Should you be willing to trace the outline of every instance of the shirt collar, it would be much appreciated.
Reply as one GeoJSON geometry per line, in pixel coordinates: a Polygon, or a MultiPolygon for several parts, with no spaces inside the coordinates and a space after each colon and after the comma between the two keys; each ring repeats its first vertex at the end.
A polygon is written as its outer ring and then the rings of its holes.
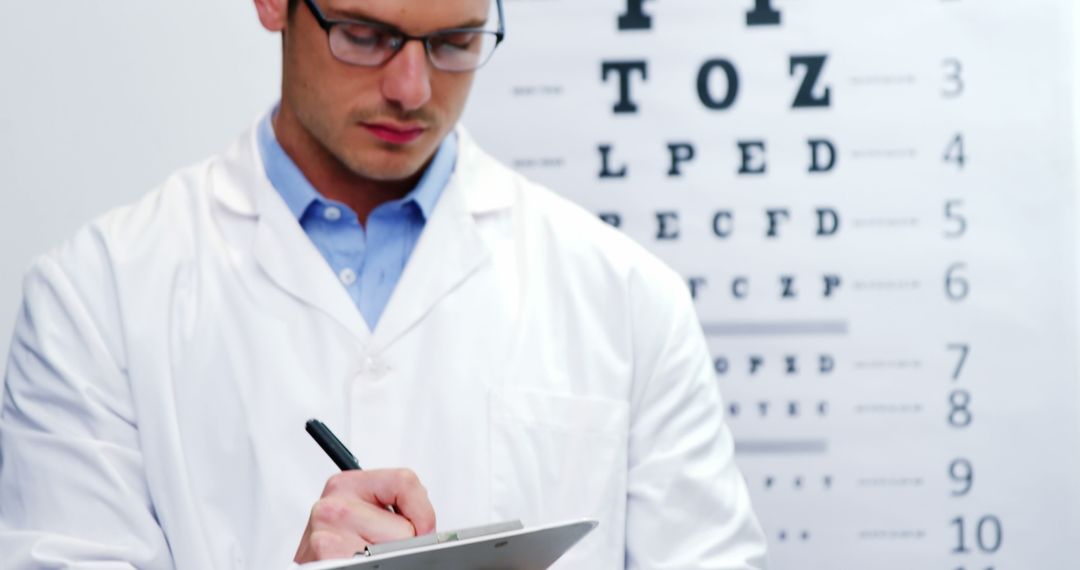
{"type": "MultiPolygon", "coordinates": [[[[272,120],[277,110],[276,106],[259,124],[257,134],[258,143],[267,176],[296,219],[300,220],[312,203],[326,200],[311,184],[278,142],[273,127],[272,120]]],[[[402,204],[412,202],[416,204],[425,220],[429,219],[444,189],[453,173],[457,158],[458,144],[456,132],[452,132],[441,143],[433,159],[424,172],[416,187],[403,198],[393,202],[402,204]]]]}
{"type": "Polygon", "coordinates": [[[422,176],[417,185],[403,200],[407,201],[412,200],[417,204],[425,220],[430,218],[438,200],[453,174],[457,156],[458,143],[456,132],[452,131],[443,141],[438,148],[434,157],[422,176]]]}

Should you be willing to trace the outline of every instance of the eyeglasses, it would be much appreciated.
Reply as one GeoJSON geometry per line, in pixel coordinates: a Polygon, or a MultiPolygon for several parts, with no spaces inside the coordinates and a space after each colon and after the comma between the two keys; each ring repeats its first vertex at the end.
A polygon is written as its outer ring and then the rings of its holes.
{"type": "Polygon", "coordinates": [[[499,22],[496,31],[477,28],[445,29],[422,36],[412,36],[386,24],[358,19],[327,19],[314,0],[304,0],[321,28],[327,33],[331,53],[338,60],[351,65],[367,67],[377,67],[383,65],[401,51],[408,41],[415,40],[423,42],[428,59],[436,69],[452,72],[463,72],[475,70],[487,62],[505,35],[502,0],[496,0],[499,22]]]}

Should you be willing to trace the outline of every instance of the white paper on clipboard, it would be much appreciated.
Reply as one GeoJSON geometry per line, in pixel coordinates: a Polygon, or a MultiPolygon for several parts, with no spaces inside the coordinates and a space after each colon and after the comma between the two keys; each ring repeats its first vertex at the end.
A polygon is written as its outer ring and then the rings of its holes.
{"type": "Polygon", "coordinates": [[[596,520],[578,520],[448,542],[380,555],[305,564],[300,566],[300,570],[474,570],[478,568],[489,568],[501,570],[545,570],[598,525],[596,520]]]}

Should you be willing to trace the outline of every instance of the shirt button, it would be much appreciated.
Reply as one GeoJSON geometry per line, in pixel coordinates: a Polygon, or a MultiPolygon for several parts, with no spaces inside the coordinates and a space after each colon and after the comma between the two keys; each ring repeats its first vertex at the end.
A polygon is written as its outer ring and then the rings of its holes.
{"type": "Polygon", "coordinates": [[[342,216],[342,212],[340,208],[333,206],[329,206],[324,209],[323,214],[324,218],[329,221],[336,221],[340,220],[342,216]]]}
{"type": "Polygon", "coordinates": [[[340,271],[339,278],[344,285],[349,286],[356,282],[357,277],[356,273],[351,269],[347,268],[340,271]]]}

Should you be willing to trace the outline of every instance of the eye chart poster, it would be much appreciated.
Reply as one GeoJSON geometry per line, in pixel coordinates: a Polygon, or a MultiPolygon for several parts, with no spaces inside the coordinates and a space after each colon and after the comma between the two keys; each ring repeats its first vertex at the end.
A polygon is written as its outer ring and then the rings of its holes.
{"type": "Polygon", "coordinates": [[[737,457],[770,540],[772,569],[985,570],[1080,567],[1076,538],[1080,486],[1078,420],[1076,232],[1072,1],[1064,0],[506,0],[509,38],[479,77],[465,122],[479,141],[503,161],[585,206],[662,257],[686,278],[708,337],[727,418],[737,438],[737,457]]]}

